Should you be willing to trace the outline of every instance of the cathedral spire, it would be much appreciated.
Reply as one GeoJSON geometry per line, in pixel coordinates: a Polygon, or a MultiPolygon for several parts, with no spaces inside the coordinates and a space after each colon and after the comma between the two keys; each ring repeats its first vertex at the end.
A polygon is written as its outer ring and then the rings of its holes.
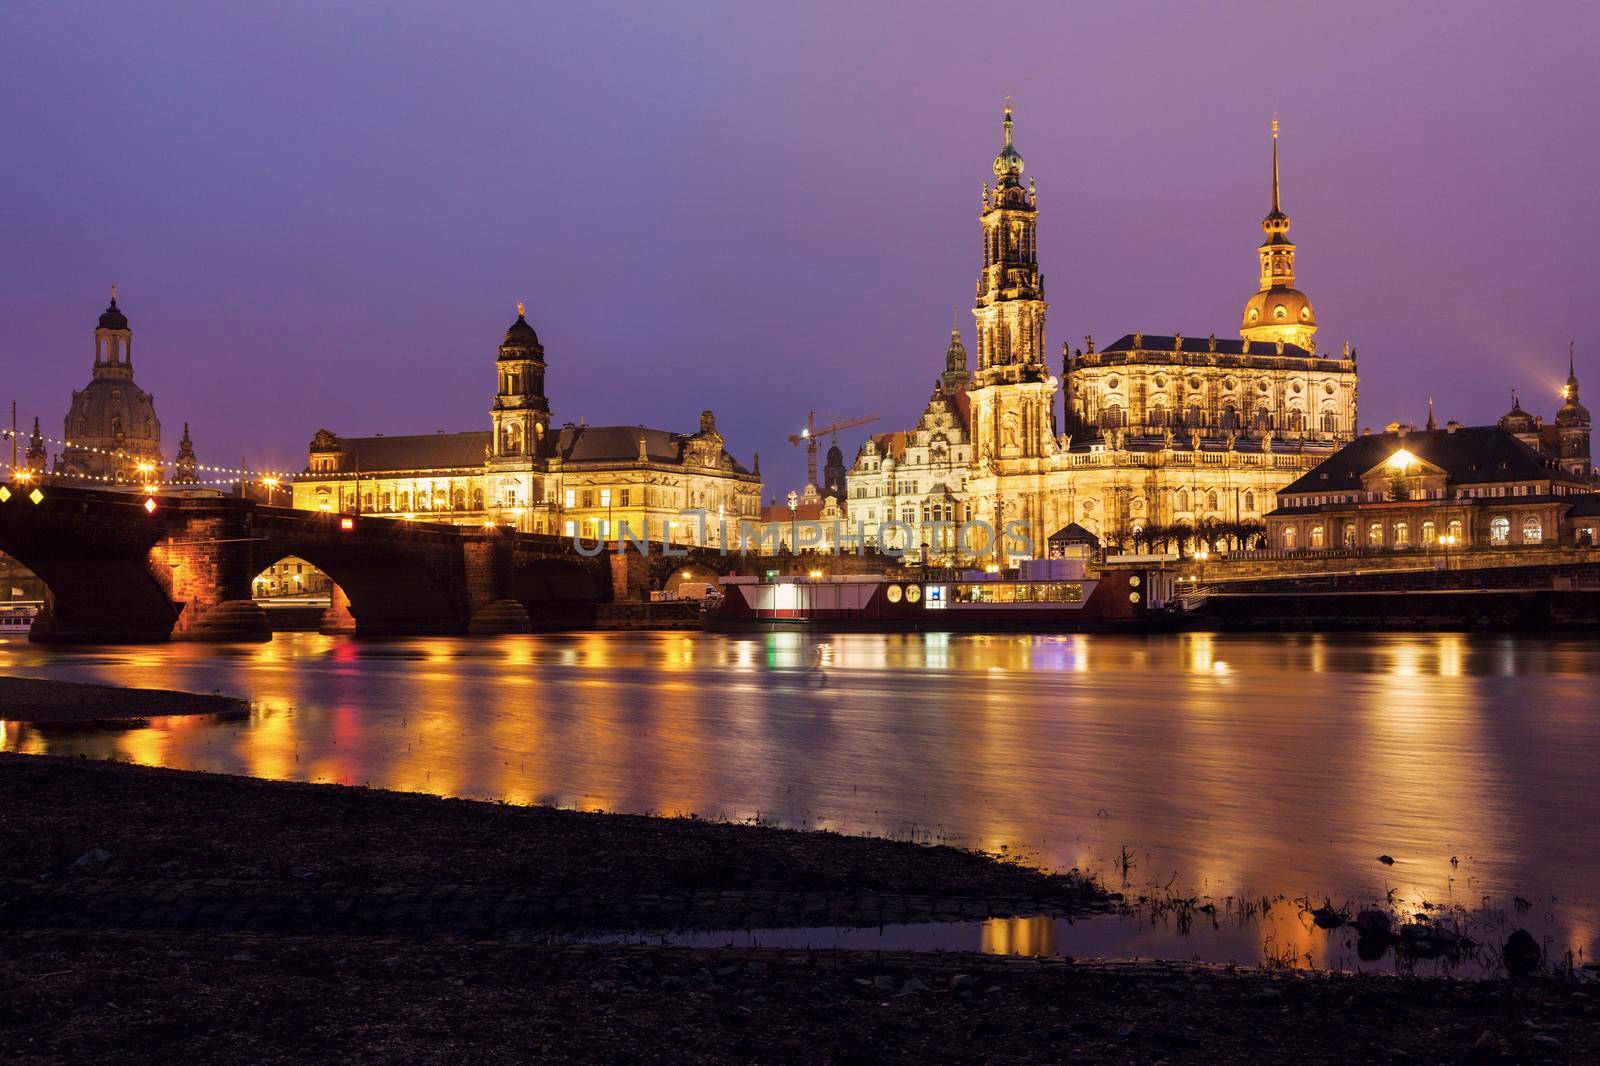
{"type": "Polygon", "coordinates": [[[1431,431],[1437,429],[1437,424],[1435,419],[1433,399],[1430,395],[1428,402],[1428,411],[1426,423],[1426,429],[1431,431]]]}
{"type": "Polygon", "coordinates": [[[1272,140],[1272,213],[1281,214],[1280,201],[1280,185],[1278,155],[1278,145],[1279,121],[1275,113],[1271,121],[1272,140]]]}

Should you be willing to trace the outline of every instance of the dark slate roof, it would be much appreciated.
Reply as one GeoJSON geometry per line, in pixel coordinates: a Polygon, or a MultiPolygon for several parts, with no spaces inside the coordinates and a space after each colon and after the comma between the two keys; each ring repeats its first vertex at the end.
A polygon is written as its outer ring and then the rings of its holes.
{"type": "Polygon", "coordinates": [[[375,473],[379,472],[482,467],[486,458],[486,450],[493,441],[489,430],[457,433],[336,438],[343,456],[342,469],[346,472],[375,473]]]}
{"type": "Polygon", "coordinates": [[[1095,547],[1099,547],[1100,541],[1096,535],[1078,523],[1074,522],[1061,528],[1047,538],[1050,543],[1085,544],[1095,547]]]}
{"type": "MultiPolygon", "coordinates": [[[[471,468],[483,466],[493,437],[489,430],[445,434],[359,437],[335,437],[343,455],[342,470],[347,473],[471,468]]],[[[648,461],[673,464],[680,462],[680,443],[690,438],[663,430],[632,426],[567,426],[558,430],[554,455],[569,463],[602,463],[637,459],[639,438],[644,437],[648,461]]],[[[734,460],[733,471],[742,475],[749,472],[734,460]]]]}
{"type": "Polygon", "coordinates": [[[1560,499],[1572,501],[1572,505],[1567,516],[1581,516],[1600,515],[1600,493],[1589,493],[1585,494],[1564,497],[1560,499]]]}
{"type": "MultiPolygon", "coordinates": [[[[1131,352],[1135,350],[1149,352],[1173,352],[1176,338],[1172,335],[1142,334],[1140,345],[1136,347],[1132,334],[1121,337],[1111,344],[1098,350],[1105,352],[1131,352]]],[[[1186,353],[1205,354],[1212,353],[1210,338],[1183,336],[1181,351],[1186,353]]],[[[1218,337],[1214,354],[1245,355],[1243,338],[1226,338],[1218,337]]],[[[1276,355],[1276,347],[1273,342],[1252,342],[1248,355],[1255,356],[1276,355]]],[[[1285,344],[1283,355],[1305,358],[1313,354],[1295,345],[1285,344]]]]}
{"type": "Polygon", "coordinates": [[[1334,491],[1359,491],[1363,476],[1401,448],[1444,470],[1452,484],[1476,484],[1547,479],[1580,484],[1580,480],[1556,467],[1509,432],[1496,425],[1448,429],[1372,434],[1359,437],[1285,488],[1278,490],[1279,496],[1334,491]]]}

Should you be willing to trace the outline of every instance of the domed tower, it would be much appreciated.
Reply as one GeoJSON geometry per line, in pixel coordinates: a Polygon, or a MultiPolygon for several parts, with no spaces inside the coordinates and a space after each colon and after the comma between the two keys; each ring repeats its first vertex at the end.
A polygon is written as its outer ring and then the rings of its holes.
{"type": "Polygon", "coordinates": [[[842,451],[837,443],[836,433],[826,455],[821,492],[824,497],[831,497],[839,501],[841,507],[845,507],[848,496],[847,485],[847,470],[842,451]]]}
{"type": "Polygon", "coordinates": [[[1569,344],[1569,374],[1563,389],[1564,403],[1556,417],[1561,466],[1568,471],[1587,477],[1592,473],[1590,449],[1591,423],[1590,413],[1578,400],[1579,385],[1575,375],[1573,346],[1569,344]]]}
{"type": "Polygon", "coordinates": [[[74,392],[64,424],[65,445],[58,462],[58,471],[94,481],[141,484],[161,479],[163,462],[160,449],[160,427],[152,397],[135,385],[131,360],[131,330],[126,316],[118,307],[114,286],[110,305],[101,315],[94,331],[95,353],[91,380],[83,390],[74,392]]]}
{"type": "Polygon", "coordinates": [[[492,408],[493,438],[490,461],[516,460],[541,455],[550,419],[550,411],[544,388],[545,363],[544,350],[534,330],[525,318],[525,304],[517,303],[517,319],[507,330],[500,348],[497,363],[499,386],[492,408]]]}
{"type": "Polygon", "coordinates": [[[1289,238],[1290,218],[1281,210],[1278,153],[1278,119],[1272,119],[1272,208],[1261,223],[1266,239],[1259,248],[1260,288],[1247,302],[1242,318],[1241,335],[1249,341],[1270,343],[1281,341],[1313,352],[1316,327],[1313,309],[1307,297],[1295,287],[1295,246],[1289,238]]]}

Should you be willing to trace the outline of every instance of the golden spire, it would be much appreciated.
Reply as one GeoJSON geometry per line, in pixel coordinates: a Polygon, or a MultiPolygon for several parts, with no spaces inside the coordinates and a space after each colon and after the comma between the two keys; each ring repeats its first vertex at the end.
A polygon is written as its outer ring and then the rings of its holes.
{"type": "Polygon", "coordinates": [[[1428,412],[1426,424],[1426,429],[1431,431],[1437,429],[1437,425],[1434,413],[1433,398],[1430,396],[1428,400],[1428,412]]]}
{"type": "Polygon", "coordinates": [[[1011,98],[1009,94],[1005,97],[1004,116],[1004,143],[1006,147],[1011,147],[1013,143],[1012,134],[1013,123],[1012,116],[1011,98]]]}
{"type": "Polygon", "coordinates": [[[115,283],[113,283],[110,290],[111,294],[111,301],[114,303],[116,299],[116,295],[117,287],[115,283]]]}
{"type": "Polygon", "coordinates": [[[522,301],[518,301],[516,305],[518,317],[521,318],[525,317],[525,305],[522,301]]]}
{"type": "Polygon", "coordinates": [[[1271,124],[1272,139],[1273,143],[1272,148],[1273,173],[1272,178],[1272,210],[1275,214],[1280,212],[1280,190],[1278,156],[1279,121],[1275,112],[1271,124]]]}

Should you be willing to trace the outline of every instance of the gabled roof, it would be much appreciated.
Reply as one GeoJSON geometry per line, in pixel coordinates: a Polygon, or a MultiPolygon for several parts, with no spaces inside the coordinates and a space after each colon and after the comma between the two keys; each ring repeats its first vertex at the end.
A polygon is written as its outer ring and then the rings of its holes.
{"type": "Polygon", "coordinates": [[[1496,426],[1447,429],[1381,433],[1361,436],[1278,492],[1279,497],[1298,494],[1361,490],[1363,477],[1401,448],[1445,472],[1451,484],[1477,484],[1548,479],[1579,485],[1585,484],[1543,457],[1506,430],[1496,426]]]}
{"type": "MultiPolygon", "coordinates": [[[[1175,348],[1176,337],[1172,335],[1142,334],[1136,347],[1134,335],[1123,335],[1100,352],[1171,352],[1178,350],[1185,353],[1245,355],[1243,338],[1216,338],[1213,350],[1211,338],[1183,336],[1181,348],[1175,348]]],[[[1252,356],[1276,355],[1276,345],[1270,342],[1252,342],[1248,354],[1252,356]]],[[[1283,355],[1304,358],[1312,357],[1313,353],[1295,345],[1285,343],[1283,355]]]]}
{"type": "Polygon", "coordinates": [[[1100,545],[1099,537],[1078,523],[1072,522],[1058,530],[1047,538],[1048,543],[1085,544],[1095,547],[1100,545]]]}

